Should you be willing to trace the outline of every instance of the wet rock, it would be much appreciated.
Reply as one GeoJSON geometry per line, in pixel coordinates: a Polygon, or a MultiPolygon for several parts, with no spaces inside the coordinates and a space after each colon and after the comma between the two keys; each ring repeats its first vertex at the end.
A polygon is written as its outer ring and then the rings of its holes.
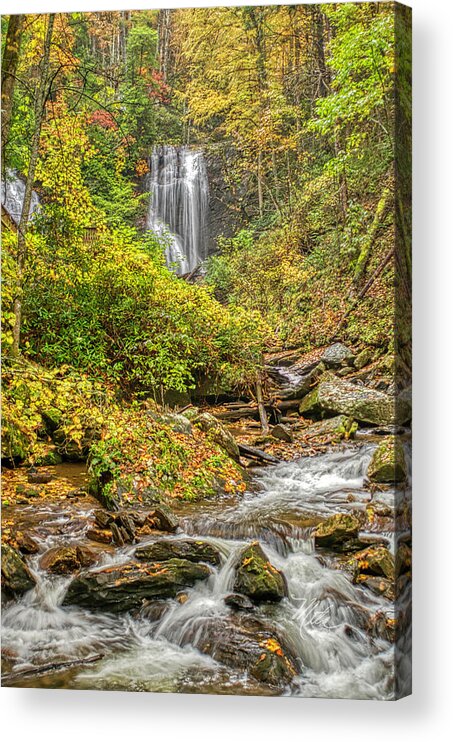
{"type": "Polygon", "coordinates": [[[208,543],[203,541],[189,539],[183,540],[163,540],[150,544],[145,545],[135,550],[134,556],[141,561],[163,561],[174,558],[185,559],[194,562],[204,562],[216,565],[220,564],[220,552],[208,543]]]}
{"type": "Polygon", "coordinates": [[[200,651],[211,656],[219,663],[247,673],[258,681],[274,686],[282,687],[290,684],[299,671],[299,662],[291,648],[283,640],[274,628],[268,626],[261,620],[237,614],[229,619],[219,619],[205,620],[197,629],[195,644],[200,651]]]}
{"type": "Polygon", "coordinates": [[[321,357],[321,360],[327,368],[336,368],[342,366],[351,365],[354,359],[354,352],[342,343],[335,343],[326,349],[321,357]]]}
{"type": "Polygon", "coordinates": [[[407,544],[402,543],[398,548],[396,554],[395,563],[395,567],[397,576],[410,572],[412,568],[412,551],[407,544]]]}
{"type": "Polygon", "coordinates": [[[162,600],[149,601],[145,600],[140,608],[135,615],[148,620],[152,623],[160,622],[161,620],[168,611],[170,607],[169,602],[162,600]]]}
{"type": "Polygon", "coordinates": [[[304,396],[310,391],[317,381],[326,370],[326,366],[322,363],[315,363],[307,368],[303,374],[301,370],[297,370],[298,375],[301,374],[298,380],[285,387],[283,387],[279,390],[278,395],[279,399],[286,400],[298,399],[304,396]]]}
{"type": "Polygon", "coordinates": [[[271,436],[276,439],[281,440],[285,442],[292,443],[293,441],[293,435],[291,429],[288,425],[284,424],[278,424],[273,426],[271,430],[271,436]]]}
{"type": "Polygon", "coordinates": [[[172,532],[176,531],[179,525],[179,519],[169,507],[163,503],[149,512],[145,523],[150,525],[152,527],[162,531],[172,532]]]}
{"type": "Polygon", "coordinates": [[[20,552],[26,554],[35,554],[39,552],[39,546],[37,542],[29,533],[20,531],[16,531],[14,534],[14,539],[20,552]]]}
{"type": "Polygon", "coordinates": [[[2,587],[6,592],[20,595],[31,589],[35,586],[36,581],[28,567],[18,551],[6,544],[2,544],[1,551],[1,579],[2,587]]]}
{"type": "Polygon", "coordinates": [[[234,591],[248,596],[254,603],[269,602],[278,602],[287,596],[287,585],[285,576],[271,564],[259,543],[255,542],[243,549],[240,554],[236,568],[236,575],[234,583],[234,591]]]}
{"type": "Polygon", "coordinates": [[[239,448],[233,436],[227,428],[212,415],[208,413],[203,413],[194,418],[193,423],[200,429],[210,437],[212,441],[218,444],[232,458],[237,461],[239,461],[239,448]]]}
{"type": "Polygon", "coordinates": [[[356,575],[356,580],[359,574],[368,574],[376,576],[381,576],[391,580],[395,580],[395,561],[393,556],[389,550],[381,545],[376,547],[370,547],[359,552],[354,555],[353,559],[355,563],[356,575]]]}
{"type": "Polygon", "coordinates": [[[116,565],[97,571],[79,573],[70,584],[62,605],[74,604],[94,610],[108,611],[116,613],[131,610],[140,606],[143,600],[158,600],[175,596],[183,589],[194,585],[196,581],[206,579],[211,573],[209,567],[203,564],[197,564],[184,559],[171,559],[164,562],[149,563],[129,562],[125,564],[116,565]]]}
{"type": "Polygon", "coordinates": [[[393,602],[396,598],[395,583],[393,580],[389,580],[383,577],[379,577],[370,575],[362,574],[356,579],[356,583],[364,585],[377,595],[381,595],[389,600],[393,602]]]}
{"type": "Polygon", "coordinates": [[[405,481],[407,477],[407,470],[403,446],[400,440],[394,436],[388,436],[379,445],[374,452],[373,456],[368,468],[367,475],[371,482],[392,484],[405,481]]]}
{"type": "Polygon", "coordinates": [[[91,566],[95,562],[96,557],[90,550],[78,545],[68,546],[56,547],[49,550],[42,556],[39,563],[41,568],[54,574],[65,575],[74,573],[80,569],[91,566]]]}
{"type": "Polygon", "coordinates": [[[355,357],[354,362],[354,366],[358,371],[366,366],[372,361],[373,354],[370,348],[365,348],[355,357]]]}
{"type": "Polygon", "coordinates": [[[110,529],[102,529],[95,527],[91,527],[86,532],[86,537],[91,540],[99,543],[108,544],[112,543],[112,533],[110,529]]]}
{"type": "Polygon", "coordinates": [[[156,530],[168,532],[174,532],[179,524],[179,520],[170,508],[163,503],[150,510],[126,510],[110,511],[103,509],[97,509],[94,514],[97,528],[91,530],[110,531],[111,540],[119,546],[136,541],[138,536],[148,535],[156,530]]]}
{"type": "Polygon", "coordinates": [[[48,483],[53,479],[53,475],[48,472],[39,472],[34,467],[28,471],[27,477],[27,481],[31,484],[44,484],[48,483]]]}
{"type": "Polygon", "coordinates": [[[327,547],[336,550],[346,550],[352,547],[359,547],[358,535],[361,523],[358,518],[352,514],[344,514],[340,513],[330,517],[317,526],[313,534],[315,541],[315,545],[319,547],[327,547]]]}
{"type": "Polygon", "coordinates": [[[324,374],[316,388],[303,399],[299,407],[299,414],[310,417],[322,417],[326,415],[344,414],[360,422],[369,423],[376,425],[387,425],[402,424],[410,419],[411,411],[407,403],[403,400],[399,402],[394,397],[374,389],[356,384],[337,378],[331,374],[324,374]]]}
{"type": "Polygon", "coordinates": [[[232,610],[249,612],[254,610],[254,605],[249,598],[239,593],[232,593],[224,598],[224,603],[233,609],[232,610]]]}

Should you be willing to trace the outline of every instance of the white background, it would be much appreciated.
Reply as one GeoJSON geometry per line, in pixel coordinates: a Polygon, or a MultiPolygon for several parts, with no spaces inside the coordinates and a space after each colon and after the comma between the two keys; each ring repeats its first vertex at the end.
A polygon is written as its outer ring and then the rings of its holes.
{"type": "MultiPolygon", "coordinates": [[[[451,184],[453,168],[452,148],[453,4],[448,0],[412,0],[414,31],[414,372],[415,432],[414,465],[415,471],[414,692],[412,697],[395,703],[359,701],[331,701],[288,698],[244,698],[77,691],[56,691],[0,689],[1,725],[4,739],[53,742],[57,740],[90,742],[99,739],[103,742],[169,740],[231,742],[299,739],[304,741],[377,742],[411,738],[411,742],[452,739],[452,600],[453,560],[451,547],[453,522],[452,503],[453,422],[452,395],[453,248],[452,229],[453,202],[451,184]]],[[[3,0],[1,13],[123,9],[221,4],[245,4],[239,2],[187,2],[124,0],[3,0]]]]}

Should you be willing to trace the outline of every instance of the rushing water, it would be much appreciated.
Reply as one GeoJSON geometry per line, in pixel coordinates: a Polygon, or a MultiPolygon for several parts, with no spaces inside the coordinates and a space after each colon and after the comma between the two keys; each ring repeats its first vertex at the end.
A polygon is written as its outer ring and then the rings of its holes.
{"type": "MultiPolygon", "coordinates": [[[[5,180],[2,180],[1,187],[1,202],[7,212],[13,221],[18,225],[20,221],[23,205],[25,193],[25,182],[18,176],[16,171],[12,170],[8,170],[5,180]]],[[[32,191],[30,210],[30,217],[39,207],[39,198],[36,192],[32,191]]]]}
{"type": "Polygon", "coordinates": [[[179,274],[185,274],[192,271],[200,265],[206,257],[207,241],[208,181],[203,152],[186,147],[160,146],[154,149],[151,158],[150,188],[151,196],[148,218],[148,227],[167,239],[166,258],[167,264],[179,274]]]}
{"type": "MultiPolygon", "coordinates": [[[[329,555],[317,555],[306,522],[335,512],[364,508],[371,495],[363,488],[364,476],[374,445],[353,446],[265,469],[256,475],[258,491],[248,493],[236,505],[200,504],[182,516],[182,528],[172,539],[196,534],[218,547],[223,561],[207,580],[188,590],[186,603],[169,600],[163,615],[142,613],[116,616],[61,605],[69,578],[53,577],[38,568],[39,554],[30,561],[38,581],[36,588],[3,609],[3,644],[15,659],[15,672],[52,662],[86,658],[99,653],[105,657],[90,665],[19,682],[34,686],[136,690],[235,693],[259,693],[272,692],[238,671],[225,667],[200,651],[206,626],[227,620],[231,611],[223,599],[233,588],[235,559],[243,544],[258,537],[272,563],[286,574],[290,596],[277,605],[257,607],[254,612],[291,644],[300,660],[302,672],[287,693],[303,696],[386,699],[393,695],[394,646],[381,638],[372,637],[364,630],[364,616],[391,611],[391,603],[352,583],[347,574],[330,566],[329,555]]],[[[67,541],[80,540],[80,529],[71,535],[71,512],[54,513],[55,528],[41,543],[42,550],[61,542],[62,534],[68,533],[67,541]]],[[[134,548],[130,546],[103,555],[97,567],[129,560],[134,548]]]]}

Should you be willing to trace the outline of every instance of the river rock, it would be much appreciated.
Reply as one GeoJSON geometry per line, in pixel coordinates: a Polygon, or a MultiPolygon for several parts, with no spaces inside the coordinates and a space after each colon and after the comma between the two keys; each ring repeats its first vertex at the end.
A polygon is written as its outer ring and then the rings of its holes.
{"type": "Polygon", "coordinates": [[[285,424],[278,424],[273,426],[271,430],[271,436],[276,439],[281,440],[285,442],[292,443],[293,441],[293,435],[290,426],[285,424]]]}
{"type": "Polygon", "coordinates": [[[194,562],[204,562],[216,565],[220,564],[220,552],[208,543],[203,541],[191,539],[181,540],[173,540],[167,539],[139,547],[134,551],[134,556],[141,561],[165,561],[173,558],[184,559],[194,562]]]}
{"type": "Polygon", "coordinates": [[[20,552],[24,554],[34,554],[38,553],[40,549],[37,541],[30,534],[30,533],[18,530],[14,534],[14,540],[20,552]]]}
{"type": "Polygon", "coordinates": [[[254,610],[254,606],[250,599],[246,596],[239,593],[231,593],[224,598],[224,603],[236,611],[244,611],[248,612],[254,610]]]}
{"type": "Polygon", "coordinates": [[[216,443],[225,450],[228,455],[235,460],[239,462],[239,448],[234,438],[228,429],[212,415],[208,413],[202,413],[195,418],[194,419],[194,424],[204,432],[216,443]]]}
{"type": "Polygon", "coordinates": [[[357,546],[359,530],[361,525],[359,520],[354,514],[346,514],[340,513],[330,517],[318,525],[313,534],[316,546],[326,547],[333,549],[345,550],[353,546],[357,546]]]}
{"type": "Polygon", "coordinates": [[[113,540],[112,533],[110,529],[104,529],[94,527],[87,529],[85,536],[89,539],[98,543],[111,544],[113,540]]]}
{"type": "Polygon", "coordinates": [[[389,580],[395,580],[395,559],[389,550],[383,546],[372,546],[354,554],[353,559],[355,563],[356,575],[356,581],[359,574],[366,574],[385,577],[389,580]]]}
{"type": "Polygon", "coordinates": [[[354,359],[354,352],[342,343],[335,343],[327,348],[321,356],[321,360],[324,364],[326,368],[336,368],[342,366],[351,365],[354,359]]]}
{"type": "Polygon", "coordinates": [[[388,436],[381,442],[375,450],[367,471],[368,479],[372,482],[393,484],[405,481],[407,477],[407,470],[403,445],[397,436],[388,436]]]}
{"type": "Polygon", "coordinates": [[[227,666],[249,674],[258,681],[274,686],[282,687],[288,685],[299,672],[299,664],[295,654],[282,639],[274,628],[268,626],[261,620],[239,614],[232,614],[231,618],[204,620],[197,629],[195,644],[200,651],[211,656],[217,661],[227,666]]]}
{"type": "Polygon", "coordinates": [[[194,585],[196,581],[206,579],[211,573],[209,567],[203,564],[197,564],[185,559],[171,559],[164,562],[142,563],[133,561],[95,571],[79,573],[70,584],[62,605],[74,604],[91,609],[119,613],[139,607],[143,600],[158,600],[174,597],[183,589],[194,585]]]}
{"type": "Polygon", "coordinates": [[[355,369],[360,370],[366,366],[372,361],[373,354],[370,348],[365,348],[359,353],[357,355],[354,360],[354,365],[355,369]]]}
{"type": "Polygon", "coordinates": [[[322,363],[314,363],[316,364],[311,364],[305,372],[297,369],[297,374],[299,377],[296,381],[292,383],[282,387],[278,392],[279,399],[284,400],[289,400],[298,399],[306,395],[315,384],[316,382],[326,370],[326,366],[322,363]]]}
{"type": "Polygon", "coordinates": [[[145,527],[147,525],[158,530],[170,532],[175,532],[179,525],[179,519],[171,509],[170,507],[163,503],[162,503],[148,513],[145,523],[145,527]]]}
{"type": "Polygon", "coordinates": [[[394,397],[379,391],[334,377],[332,374],[325,374],[316,388],[309,393],[302,401],[299,407],[299,411],[301,415],[315,418],[327,415],[335,415],[342,414],[361,422],[377,425],[387,425],[402,424],[410,419],[411,411],[408,403],[402,400],[398,403],[394,397]]]}
{"type": "Polygon", "coordinates": [[[70,574],[77,571],[83,567],[89,567],[95,562],[96,557],[90,550],[78,545],[62,546],[55,547],[47,551],[41,558],[39,564],[41,568],[54,574],[65,575],[70,574]]]}
{"type": "Polygon", "coordinates": [[[412,567],[412,552],[410,547],[406,544],[402,543],[398,548],[396,553],[395,564],[396,573],[398,577],[402,574],[410,572],[412,567]]]}
{"type": "Polygon", "coordinates": [[[248,596],[254,603],[269,602],[278,602],[288,595],[286,579],[283,573],[278,570],[271,564],[259,543],[255,542],[243,549],[239,556],[236,568],[236,574],[233,590],[248,596]]]}
{"type": "Polygon", "coordinates": [[[35,586],[36,581],[28,567],[18,551],[7,544],[2,544],[1,551],[1,581],[2,587],[6,592],[20,595],[31,589],[35,586]]]}
{"type": "Polygon", "coordinates": [[[192,423],[186,416],[176,413],[160,413],[149,411],[151,412],[146,413],[156,421],[164,425],[168,425],[172,430],[174,432],[189,436],[192,436],[192,423]]]}

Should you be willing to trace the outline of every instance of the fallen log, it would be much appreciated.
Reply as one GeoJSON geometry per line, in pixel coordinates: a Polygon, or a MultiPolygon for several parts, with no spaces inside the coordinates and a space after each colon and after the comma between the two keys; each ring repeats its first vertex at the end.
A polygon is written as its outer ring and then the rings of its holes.
{"type": "Polygon", "coordinates": [[[239,453],[245,457],[254,458],[264,461],[268,463],[280,463],[280,460],[273,456],[260,449],[243,444],[238,442],[239,453]]]}
{"type": "Polygon", "coordinates": [[[281,411],[294,408],[294,409],[298,408],[301,402],[302,402],[302,398],[296,398],[298,399],[286,400],[282,400],[278,399],[274,402],[278,410],[281,411]]]}
{"type": "Polygon", "coordinates": [[[103,659],[104,655],[102,654],[97,654],[84,659],[60,662],[56,662],[37,667],[10,673],[1,677],[2,685],[7,682],[12,682],[45,674],[52,672],[57,672],[75,667],[93,663],[103,659]]]}

